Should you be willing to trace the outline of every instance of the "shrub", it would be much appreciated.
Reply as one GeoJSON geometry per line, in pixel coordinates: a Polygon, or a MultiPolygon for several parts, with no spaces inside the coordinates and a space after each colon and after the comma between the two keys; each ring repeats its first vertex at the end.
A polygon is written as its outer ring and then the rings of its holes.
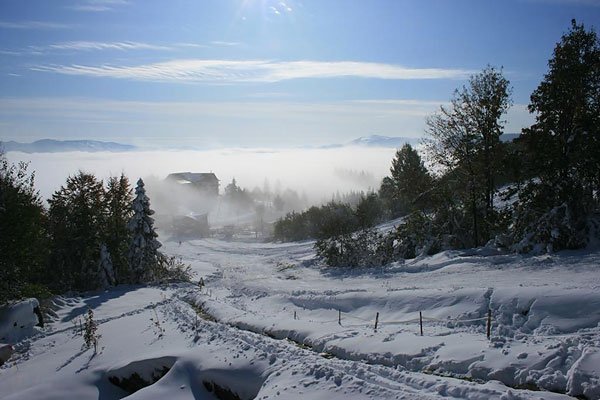
{"type": "Polygon", "coordinates": [[[368,267],[384,265],[392,261],[389,245],[386,240],[386,237],[371,229],[365,229],[352,234],[346,234],[326,239],[320,239],[315,244],[315,249],[318,257],[324,261],[327,265],[335,267],[368,267]]]}
{"type": "Polygon", "coordinates": [[[350,205],[332,202],[320,207],[313,206],[301,213],[291,212],[276,222],[274,228],[274,235],[275,239],[283,241],[293,241],[304,240],[314,238],[323,239],[350,233],[358,229],[359,223],[355,214],[350,205]]]}
{"type": "Polygon", "coordinates": [[[180,258],[173,256],[169,257],[159,252],[158,263],[155,267],[152,275],[156,283],[177,282],[190,282],[193,276],[193,273],[190,265],[184,264],[180,258]]]}
{"type": "Polygon", "coordinates": [[[94,320],[94,315],[92,309],[89,307],[87,313],[85,317],[84,328],[84,335],[83,335],[86,348],[94,347],[94,353],[98,352],[97,351],[98,342],[101,336],[97,332],[97,324],[94,320]]]}

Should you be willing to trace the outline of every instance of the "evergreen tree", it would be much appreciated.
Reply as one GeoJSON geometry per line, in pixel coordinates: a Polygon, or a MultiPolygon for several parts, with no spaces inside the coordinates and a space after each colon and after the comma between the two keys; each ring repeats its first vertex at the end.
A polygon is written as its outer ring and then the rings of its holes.
{"type": "Polygon", "coordinates": [[[278,193],[273,200],[273,205],[276,211],[280,212],[283,211],[283,210],[285,203],[281,196],[278,193]]]}
{"type": "Polygon", "coordinates": [[[11,165],[0,150],[0,304],[10,299],[19,298],[21,289],[28,283],[42,280],[44,272],[43,268],[47,258],[46,233],[44,227],[46,215],[40,197],[34,186],[34,174],[27,171],[27,164],[11,165]]]}
{"type": "Polygon", "coordinates": [[[391,176],[384,178],[380,190],[380,194],[388,203],[392,216],[402,215],[425,205],[421,195],[431,189],[432,179],[424,165],[418,152],[409,144],[405,144],[401,149],[397,150],[390,169],[391,176]]]}
{"type": "Polygon", "coordinates": [[[549,188],[541,200],[549,207],[567,203],[575,213],[589,212],[597,203],[600,186],[600,42],[595,30],[586,30],[584,26],[572,20],[571,29],[556,45],[553,56],[548,62],[549,70],[540,84],[531,96],[529,111],[536,114],[536,123],[524,131],[523,140],[526,144],[530,159],[530,164],[541,183],[549,188]]]}
{"type": "Polygon", "coordinates": [[[598,210],[600,186],[600,42],[595,31],[586,29],[573,19],[570,31],[563,35],[548,63],[549,69],[543,80],[531,96],[530,111],[536,113],[536,121],[529,129],[524,129],[520,142],[525,149],[527,174],[535,178],[524,184],[519,192],[519,202],[515,204],[513,223],[513,248],[522,252],[581,248],[587,244],[591,225],[588,217],[598,210]]]}
{"type": "Polygon", "coordinates": [[[89,290],[101,287],[103,278],[99,273],[100,252],[105,234],[104,229],[106,217],[106,211],[104,205],[104,191],[103,184],[93,175],[81,171],[76,175],[68,178],[66,184],[53,194],[49,201],[49,231],[51,239],[51,264],[56,273],[54,280],[55,287],[62,290],[74,289],[79,290],[89,290]]]}
{"type": "Polygon", "coordinates": [[[114,270],[114,283],[120,283],[127,282],[130,278],[130,274],[128,262],[128,252],[131,239],[128,227],[128,222],[131,217],[132,213],[131,205],[132,201],[132,190],[130,186],[128,178],[123,174],[118,177],[110,177],[108,180],[105,201],[108,214],[105,239],[107,250],[110,256],[114,270]]]}
{"type": "Polygon", "coordinates": [[[355,212],[360,228],[369,228],[380,222],[383,216],[383,208],[379,197],[374,193],[369,193],[365,196],[362,196],[356,208],[355,212]]]}
{"type": "Polygon", "coordinates": [[[157,268],[159,264],[160,254],[157,249],[161,247],[161,243],[157,239],[158,235],[155,230],[154,225],[154,221],[151,216],[154,212],[150,207],[150,201],[146,194],[143,180],[139,178],[135,192],[135,197],[132,204],[133,215],[128,224],[128,228],[132,237],[128,256],[132,277],[133,283],[140,283],[150,281],[154,278],[154,272],[157,268]]]}
{"type": "Polygon", "coordinates": [[[224,190],[224,196],[225,200],[231,204],[237,211],[244,210],[250,210],[253,206],[254,202],[248,191],[238,186],[235,178],[233,178],[231,183],[226,186],[224,190]]]}

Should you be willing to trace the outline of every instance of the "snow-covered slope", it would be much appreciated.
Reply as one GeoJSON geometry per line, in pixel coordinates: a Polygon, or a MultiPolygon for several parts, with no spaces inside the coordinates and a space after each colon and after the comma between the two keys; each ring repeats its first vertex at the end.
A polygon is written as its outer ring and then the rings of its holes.
{"type": "Polygon", "coordinates": [[[272,244],[206,239],[188,242],[164,242],[167,253],[182,256],[206,282],[204,289],[192,284],[157,287],[119,287],[106,292],[56,300],[58,318],[34,336],[16,344],[16,354],[0,370],[0,399],[124,398],[128,393],[111,383],[126,380],[136,373],[144,380],[161,379],[127,397],[133,399],[213,399],[231,391],[243,399],[302,398],[318,399],[387,398],[424,399],[451,398],[474,399],[567,399],[569,395],[600,399],[600,279],[598,254],[573,253],[536,257],[505,255],[486,249],[468,252],[449,252],[377,270],[327,270],[318,266],[310,243],[272,244]],[[93,308],[101,336],[99,354],[83,349],[77,322],[89,307],[93,308]],[[487,309],[492,309],[491,340],[486,339],[487,309]],[[418,324],[420,311],[424,321],[422,337],[418,324]],[[373,329],[378,312],[378,328],[373,329]]]}

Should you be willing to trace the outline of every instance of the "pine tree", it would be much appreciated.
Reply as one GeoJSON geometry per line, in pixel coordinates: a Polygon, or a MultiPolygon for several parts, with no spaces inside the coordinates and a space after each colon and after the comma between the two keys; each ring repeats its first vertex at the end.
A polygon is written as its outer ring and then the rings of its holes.
{"type": "Polygon", "coordinates": [[[10,164],[0,150],[0,304],[10,299],[18,298],[23,286],[34,281],[40,282],[45,274],[44,268],[47,256],[46,233],[44,228],[46,215],[40,197],[34,186],[34,174],[27,172],[27,163],[10,164]]]}
{"type": "Polygon", "coordinates": [[[554,251],[584,247],[588,242],[590,230],[589,217],[599,210],[600,200],[598,194],[600,190],[600,40],[594,30],[586,30],[584,26],[572,20],[570,31],[563,35],[548,63],[549,69],[543,80],[531,96],[529,110],[535,114],[535,123],[524,131],[519,143],[525,148],[527,175],[537,178],[525,183],[519,192],[519,201],[515,206],[513,225],[513,246],[517,251],[527,252],[535,249],[539,250],[554,251]]]}
{"type": "Polygon", "coordinates": [[[159,262],[160,254],[157,250],[161,247],[161,243],[157,239],[158,235],[155,230],[154,225],[154,221],[151,216],[154,212],[150,207],[150,201],[146,194],[143,180],[139,178],[135,192],[136,196],[133,201],[132,205],[133,215],[129,222],[128,227],[132,237],[130,245],[128,258],[134,284],[153,280],[153,270],[156,270],[159,262]]]}
{"type": "Polygon", "coordinates": [[[67,178],[67,184],[54,193],[49,201],[49,231],[51,238],[51,264],[56,272],[54,283],[56,288],[62,290],[90,290],[99,288],[102,284],[102,277],[99,273],[100,250],[103,243],[106,212],[104,205],[104,191],[103,184],[92,174],[85,173],[80,171],[77,175],[67,178]]]}
{"type": "Polygon", "coordinates": [[[536,123],[524,132],[523,138],[530,156],[530,163],[542,184],[549,188],[544,196],[548,207],[557,206],[566,202],[574,212],[589,212],[600,187],[600,40],[594,30],[586,30],[584,26],[572,20],[570,31],[562,37],[555,47],[553,56],[548,62],[549,70],[540,84],[531,96],[530,111],[536,114],[536,123]]]}
{"type": "Polygon", "coordinates": [[[361,196],[361,199],[358,204],[355,212],[359,225],[361,229],[372,227],[382,219],[383,215],[383,208],[380,199],[376,194],[371,192],[365,196],[361,196]]]}
{"type": "Polygon", "coordinates": [[[132,202],[132,190],[130,186],[128,178],[122,173],[119,177],[110,177],[108,180],[105,201],[108,214],[105,240],[108,252],[110,255],[114,269],[114,278],[115,284],[129,281],[131,274],[129,270],[128,259],[128,254],[129,244],[131,240],[128,224],[132,214],[131,204],[132,202]]]}
{"type": "Polygon", "coordinates": [[[426,205],[421,200],[421,195],[429,190],[432,184],[432,179],[429,173],[425,167],[418,152],[409,144],[405,144],[401,149],[397,150],[390,169],[391,176],[384,178],[380,190],[380,194],[386,201],[393,216],[403,215],[415,209],[426,205]]]}

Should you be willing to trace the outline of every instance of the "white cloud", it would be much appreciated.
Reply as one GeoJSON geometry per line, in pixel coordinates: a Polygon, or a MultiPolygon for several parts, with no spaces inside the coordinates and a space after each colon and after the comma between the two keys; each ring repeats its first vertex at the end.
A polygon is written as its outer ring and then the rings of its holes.
{"type": "MultiPolygon", "coordinates": [[[[277,119],[294,118],[300,116],[318,116],[333,115],[357,118],[366,118],[386,115],[391,116],[423,116],[436,110],[442,102],[414,100],[371,100],[316,102],[302,102],[275,100],[271,101],[219,102],[166,102],[99,100],[86,98],[31,98],[27,99],[11,98],[0,98],[0,115],[40,116],[86,120],[93,116],[99,120],[106,118],[113,120],[120,116],[125,121],[133,115],[156,118],[162,117],[185,118],[212,116],[236,118],[277,119]]],[[[278,93],[275,95],[286,95],[278,93]]]]}
{"type": "Polygon", "coordinates": [[[37,29],[41,30],[60,29],[67,29],[71,27],[65,24],[43,21],[16,21],[12,22],[4,21],[0,21],[0,28],[7,29],[33,30],[37,29]]]}
{"type": "Polygon", "coordinates": [[[83,0],[81,3],[66,7],[75,11],[90,12],[103,12],[115,10],[114,9],[119,6],[128,5],[130,1],[124,0],[83,0]]]}
{"type": "Polygon", "coordinates": [[[227,47],[238,46],[241,44],[239,42],[221,41],[212,41],[211,44],[217,46],[223,46],[227,47]]]}
{"type": "Polygon", "coordinates": [[[74,65],[43,65],[32,67],[35,71],[51,72],[69,75],[116,78],[143,81],[192,83],[197,82],[223,83],[244,82],[276,82],[294,79],[311,78],[325,78],[348,77],[397,80],[432,79],[464,79],[474,71],[458,69],[424,68],[409,68],[393,64],[347,61],[285,61],[251,60],[245,61],[223,60],[181,59],[164,62],[134,66],[120,66],[104,65],[96,66],[74,65]]]}
{"type": "Polygon", "coordinates": [[[171,50],[171,47],[155,45],[151,44],[131,41],[113,42],[76,41],[72,41],[68,42],[65,42],[53,44],[43,47],[33,46],[31,48],[35,50],[51,49],[52,50],[74,50],[78,51],[95,50],[140,50],[138,49],[147,50],[171,50]]]}
{"type": "Polygon", "coordinates": [[[15,55],[29,54],[36,55],[43,55],[53,51],[96,51],[111,50],[124,51],[143,50],[166,51],[174,51],[193,48],[205,48],[209,46],[196,43],[155,44],[142,42],[130,41],[101,42],[97,41],[66,41],[42,46],[34,45],[28,46],[24,51],[6,51],[0,50],[0,54],[15,55]]]}

